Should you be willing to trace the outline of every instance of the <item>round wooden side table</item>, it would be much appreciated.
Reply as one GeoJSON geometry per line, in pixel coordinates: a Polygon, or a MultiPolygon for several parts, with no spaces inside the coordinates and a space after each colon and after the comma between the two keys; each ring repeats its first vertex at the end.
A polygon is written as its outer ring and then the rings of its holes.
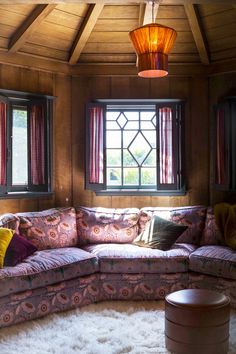
{"type": "Polygon", "coordinates": [[[230,315],[230,301],[228,297],[220,293],[214,291],[202,289],[188,289],[177,291],[166,296],[165,301],[165,336],[166,348],[170,351],[176,353],[199,354],[226,354],[228,350],[229,329],[230,315]]]}

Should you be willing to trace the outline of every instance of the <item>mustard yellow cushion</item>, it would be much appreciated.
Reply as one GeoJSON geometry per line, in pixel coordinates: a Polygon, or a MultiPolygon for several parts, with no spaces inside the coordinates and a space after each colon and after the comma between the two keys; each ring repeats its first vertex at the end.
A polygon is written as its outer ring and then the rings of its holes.
{"type": "Polygon", "coordinates": [[[4,263],[4,259],[7,249],[12,238],[14,233],[14,231],[10,229],[4,228],[0,228],[0,268],[3,268],[4,263]]]}
{"type": "Polygon", "coordinates": [[[221,242],[227,246],[231,247],[232,249],[236,250],[236,205],[232,205],[227,203],[222,203],[215,205],[214,210],[214,211],[216,223],[218,226],[221,232],[222,236],[221,242]]]}

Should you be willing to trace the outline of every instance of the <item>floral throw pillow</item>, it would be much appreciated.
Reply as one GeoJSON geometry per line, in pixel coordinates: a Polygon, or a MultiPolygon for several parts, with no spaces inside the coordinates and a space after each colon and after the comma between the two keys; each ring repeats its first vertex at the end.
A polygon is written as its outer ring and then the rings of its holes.
{"type": "Polygon", "coordinates": [[[19,219],[16,214],[7,213],[5,214],[0,215],[0,227],[5,228],[6,228],[16,231],[14,232],[18,232],[19,224],[19,219]]]}
{"type": "Polygon", "coordinates": [[[40,250],[57,248],[75,246],[77,245],[78,237],[77,239],[76,220],[75,209],[71,207],[66,208],[57,208],[46,210],[41,212],[37,212],[21,213],[17,214],[20,220],[19,230],[20,234],[28,240],[40,250]]]}
{"type": "Polygon", "coordinates": [[[97,207],[93,208],[83,207],[76,207],[77,230],[78,232],[78,240],[80,245],[103,243],[130,243],[138,236],[138,229],[139,209],[134,208],[118,209],[97,207]]]}

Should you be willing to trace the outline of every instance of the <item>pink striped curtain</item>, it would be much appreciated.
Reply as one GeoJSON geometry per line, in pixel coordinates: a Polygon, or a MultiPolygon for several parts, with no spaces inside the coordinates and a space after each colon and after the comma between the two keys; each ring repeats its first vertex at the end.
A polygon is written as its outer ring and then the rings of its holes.
{"type": "Polygon", "coordinates": [[[0,102],[0,140],[1,138],[0,147],[0,185],[6,185],[6,113],[7,107],[6,103],[2,102],[0,102]]]}
{"type": "Polygon", "coordinates": [[[103,126],[103,107],[91,107],[90,110],[90,117],[89,115],[90,122],[89,126],[90,126],[90,141],[89,162],[89,183],[103,183],[103,126]]]}
{"type": "Polygon", "coordinates": [[[160,156],[160,184],[170,184],[174,183],[174,165],[173,142],[173,132],[172,113],[172,109],[167,107],[159,108],[159,128],[160,156]]]}
{"type": "Polygon", "coordinates": [[[217,114],[216,139],[216,184],[223,185],[227,184],[226,163],[226,158],[225,135],[225,123],[224,110],[220,108],[217,112],[217,114]]]}
{"type": "Polygon", "coordinates": [[[30,129],[31,145],[30,149],[31,157],[31,183],[34,185],[38,185],[45,184],[45,127],[44,110],[43,106],[37,105],[32,105],[30,113],[30,129]]]}

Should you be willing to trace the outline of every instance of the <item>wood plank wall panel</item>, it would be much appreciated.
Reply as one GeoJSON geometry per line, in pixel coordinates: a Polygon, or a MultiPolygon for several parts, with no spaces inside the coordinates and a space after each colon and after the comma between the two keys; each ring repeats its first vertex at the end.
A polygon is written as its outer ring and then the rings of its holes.
{"type": "Polygon", "coordinates": [[[71,192],[72,182],[71,159],[72,158],[71,149],[71,81],[70,77],[62,75],[56,75],[54,83],[55,87],[54,88],[55,96],[59,97],[55,100],[54,109],[55,107],[53,130],[54,128],[54,169],[55,183],[54,187],[55,197],[55,204],[58,206],[72,205],[72,196],[71,192]]]}
{"type": "MultiPolygon", "coordinates": [[[[213,108],[215,104],[219,103],[222,98],[229,96],[236,96],[236,73],[230,73],[232,74],[227,74],[215,76],[209,79],[209,105],[210,123],[210,127],[213,125],[214,113],[213,108]]],[[[222,191],[218,191],[212,188],[213,174],[213,160],[211,157],[210,162],[210,179],[209,186],[210,190],[209,194],[210,200],[210,204],[213,205],[220,202],[229,202],[236,203],[236,193],[226,192],[222,191]]],[[[212,131],[210,128],[210,134],[211,148],[212,150],[212,142],[213,140],[212,131]]]]}
{"type": "Polygon", "coordinates": [[[209,167],[208,154],[206,154],[208,147],[208,108],[207,104],[208,94],[208,87],[206,78],[196,77],[171,77],[155,80],[148,80],[136,77],[90,77],[86,78],[72,77],[72,139],[73,145],[72,149],[73,173],[73,197],[74,205],[100,206],[120,208],[126,207],[161,206],[179,206],[184,205],[207,204],[209,199],[208,190],[208,175],[209,167]],[[84,111],[84,102],[97,98],[177,98],[186,99],[186,171],[189,189],[185,196],[173,197],[139,196],[97,196],[92,192],[84,189],[84,149],[85,145],[84,126],[85,122],[84,111]],[[195,166],[194,173],[190,173],[190,169],[195,166]]]}
{"type": "Polygon", "coordinates": [[[192,132],[188,136],[188,147],[186,151],[186,156],[188,153],[188,149],[190,149],[192,157],[188,172],[189,178],[189,183],[188,187],[191,201],[197,201],[197,204],[209,204],[209,157],[206,151],[209,151],[208,132],[208,93],[207,95],[208,87],[208,81],[206,77],[198,77],[193,80],[190,87],[191,97],[191,115],[192,117],[190,131],[192,132]]]}
{"type": "Polygon", "coordinates": [[[54,196],[49,198],[19,199],[0,200],[0,214],[7,212],[19,212],[41,210],[61,205],[66,205],[65,199],[68,197],[68,204],[71,203],[71,119],[71,94],[70,96],[71,82],[69,77],[61,76],[50,73],[7,65],[0,65],[0,88],[53,95],[57,96],[54,109],[54,167],[57,163],[57,169],[54,168],[54,183],[56,186],[54,196]]]}

